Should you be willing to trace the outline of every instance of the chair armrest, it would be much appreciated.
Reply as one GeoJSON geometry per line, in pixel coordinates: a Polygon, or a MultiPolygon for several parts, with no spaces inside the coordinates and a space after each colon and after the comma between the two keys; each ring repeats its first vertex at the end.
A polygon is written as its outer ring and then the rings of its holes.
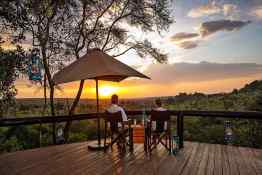
{"type": "Polygon", "coordinates": [[[121,122],[125,125],[133,124],[132,123],[133,120],[132,119],[129,119],[126,121],[121,122]]]}
{"type": "Polygon", "coordinates": [[[122,128],[124,129],[126,127],[131,128],[132,123],[132,119],[128,119],[127,121],[122,121],[122,128]]]}

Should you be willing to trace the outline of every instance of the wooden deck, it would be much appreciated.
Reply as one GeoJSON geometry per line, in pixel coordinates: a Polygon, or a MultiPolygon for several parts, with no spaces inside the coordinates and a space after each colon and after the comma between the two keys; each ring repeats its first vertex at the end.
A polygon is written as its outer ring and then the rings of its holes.
{"type": "Polygon", "coordinates": [[[76,174],[89,174],[93,175],[98,174],[148,174],[152,175],[157,174],[168,174],[172,175],[181,174],[203,175],[208,174],[217,175],[225,175],[229,174],[236,175],[262,175],[262,150],[248,148],[209,144],[189,142],[185,142],[185,148],[179,152],[179,155],[175,156],[169,155],[161,146],[149,156],[145,155],[143,149],[143,144],[135,145],[134,152],[132,153],[120,154],[115,147],[114,151],[108,150],[107,153],[101,152],[92,152],[87,149],[88,142],[83,143],[79,143],[48,147],[10,153],[0,155],[0,175],[10,175],[17,174],[32,175],[30,174],[39,175],[43,174],[47,175],[51,174],[55,175],[76,174]]]}

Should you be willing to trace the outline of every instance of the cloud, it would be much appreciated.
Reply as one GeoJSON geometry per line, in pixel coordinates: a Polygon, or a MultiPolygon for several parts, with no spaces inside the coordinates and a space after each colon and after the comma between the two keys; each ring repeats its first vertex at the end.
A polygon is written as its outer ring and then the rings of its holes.
{"type": "Polygon", "coordinates": [[[189,17],[196,18],[204,16],[207,16],[220,13],[221,11],[220,5],[219,7],[215,2],[214,0],[213,2],[199,6],[199,7],[191,9],[188,14],[189,17]]]}
{"type": "MultiPolygon", "coordinates": [[[[252,21],[247,21],[229,20],[224,19],[222,20],[208,21],[201,24],[199,28],[199,33],[189,33],[183,32],[177,33],[169,39],[176,44],[175,45],[181,48],[186,49],[192,49],[198,47],[199,43],[203,42],[204,41],[203,38],[205,37],[220,31],[235,31],[240,29],[250,23],[252,21]],[[197,38],[197,37],[201,36],[202,38],[197,38]]],[[[228,9],[233,8],[231,7],[227,7],[228,9]]]]}
{"type": "Polygon", "coordinates": [[[177,33],[169,39],[172,41],[177,42],[185,40],[194,38],[199,36],[199,34],[197,33],[193,33],[179,32],[181,33],[177,33]]]}
{"type": "Polygon", "coordinates": [[[258,74],[262,75],[262,65],[251,63],[239,63],[225,64],[205,62],[195,63],[185,63],[181,63],[169,64],[153,64],[149,66],[145,73],[147,75],[151,77],[153,83],[158,84],[178,83],[193,82],[213,81],[245,77],[251,77],[258,74]]]}
{"type": "Polygon", "coordinates": [[[229,16],[234,12],[238,11],[238,7],[236,5],[232,4],[224,4],[223,7],[223,12],[225,16],[229,16]]]}
{"type": "Polygon", "coordinates": [[[202,37],[206,37],[206,36],[210,35],[219,31],[233,31],[238,30],[243,27],[249,24],[252,21],[242,21],[224,20],[217,20],[215,21],[210,21],[202,23],[200,27],[200,32],[202,37]]]}
{"type": "Polygon", "coordinates": [[[223,15],[226,17],[232,17],[236,16],[239,11],[238,6],[234,4],[226,3],[228,4],[219,4],[214,1],[208,3],[207,4],[201,5],[197,7],[192,9],[188,12],[188,16],[193,18],[197,18],[202,17],[214,15],[223,15]]]}
{"type": "Polygon", "coordinates": [[[177,43],[176,44],[177,46],[184,49],[192,49],[197,47],[199,42],[200,41],[185,41],[177,43]]]}
{"type": "Polygon", "coordinates": [[[259,19],[262,19],[262,5],[257,7],[256,7],[252,9],[251,10],[249,14],[252,16],[253,16],[259,19]]]}

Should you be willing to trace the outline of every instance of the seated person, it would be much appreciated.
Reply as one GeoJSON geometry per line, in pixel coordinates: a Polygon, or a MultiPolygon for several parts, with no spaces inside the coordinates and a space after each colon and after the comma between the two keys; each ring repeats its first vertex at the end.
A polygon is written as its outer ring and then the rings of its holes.
{"type": "Polygon", "coordinates": [[[152,110],[159,111],[167,111],[167,109],[162,107],[162,103],[160,99],[156,99],[155,102],[156,106],[157,107],[152,110]]]}
{"type": "MultiPolygon", "coordinates": [[[[121,112],[122,118],[122,119],[124,123],[128,121],[127,116],[123,108],[118,105],[118,97],[115,93],[113,96],[112,94],[111,101],[111,105],[106,111],[110,113],[112,113],[121,112]]],[[[121,127],[121,123],[118,123],[118,127],[121,127]]]]}
{"type": "MultiPolygon", "coordinates": [[[[160,99],[156,99],[155,102],[156,107],[152,110],[157,111],[167,111],[167,109],[163,107],[162,108],[162,103],[160,99]]],[[[158,126],[159,127],[161,128],[161,124],[159,123],[158,125],[156,122],[152,122],[152,130],[157,130],[158,126]]],[[[164,130],[168,129],[167,128],[167,122],[164,122],[164,130]]]]}
{"type": "MultiPolygon", "coordinates": [[[[127,116],[123,108],[118,105],[118,97],[115,93],[113,96],[112,94],[111,101],[111,105],[106,111],[110,113],[114,113],[121,112],[122,120],[122,121],[124,124],[128,122],[127,116]]],[[[114,134],[117,134],[122,127],[122,123],[118,122],[119,123],[109,123],[111,130],[111,131],[113,135],[112,135],[113,137],[118,136],[114,134]]],[[[121,147],[121,143],[125,143],[127,141],[123,140],[117,140],[117,144],[120,149],[121,147]]],[[[125,146],[123,145],[122,145],[123,147],[125,146]]]]}

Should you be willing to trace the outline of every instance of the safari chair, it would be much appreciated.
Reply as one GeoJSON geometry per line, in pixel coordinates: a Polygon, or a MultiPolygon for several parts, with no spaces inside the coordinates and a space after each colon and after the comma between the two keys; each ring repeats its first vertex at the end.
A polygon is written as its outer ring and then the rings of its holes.
{"type": "Polygon", "coordinates": [[[107,137],[110,136],[110,141],[109,146],[112,148],[115,143],[117,143],[118,148],[122,149],[120,150],[125,150],[127,144],[128,147],[129,145],[129,150],[132,151],[133,149],[133,132],[131,126],[131,120],[129,120],[128,119],[127,124],[123,122],[121,112],[114,113],[110,113],[107,111],[106,110],[105,125],[105,131],[104,140],[105,150],[106,152],[107,137]],[[121,123],[121,127],[118,126],[118,123],[121,123]],[[108,123],[110,126],[109,130],[108,128],[108,123]]]}
{"type": "Polygon", "coordinates": [[[170,113],[167,111],[153,111],[155,110],[151,111],[151,116],[149,121],[148,122],[148,143],[147,148],[150,154],[155,148],[156,148],[158,144],[162,144],[171,154],[172,144],[171,137],[172,139],[171,132],[171,124],[170,113]],[[155,128],[153,128],[153,122],[155,122],[155,128]],[[166,129],[165,126],[165,122],[166,124],[166,129]]]}

